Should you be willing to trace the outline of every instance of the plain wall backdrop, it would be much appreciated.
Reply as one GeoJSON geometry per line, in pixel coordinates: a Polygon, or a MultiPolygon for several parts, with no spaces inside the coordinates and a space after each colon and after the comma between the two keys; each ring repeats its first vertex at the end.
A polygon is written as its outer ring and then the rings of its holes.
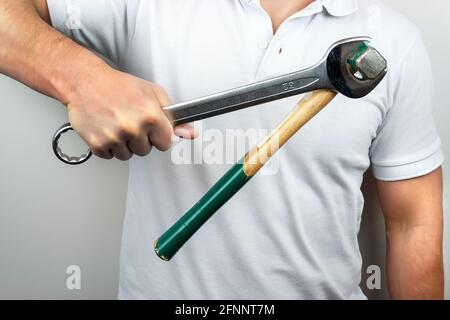
{"type": "MultiPolygon", "coordinates": [[[[69,167],[56,160],[50,148],[50,139],[55,129],[67,120],[65,108],[55,101],[37,93],[10,79],[0,75],[0,299],[115,299],[117,294],[119,253],[128,175],[126,163],[93,159],[81,167],[69,167]],[[82,290],[67,290],[66,285],[66,268],[70,265],[79,265],[82,271],[82,290]]],[[[403,13],[418,25],[422,32],[432,60],[436,82],[435,118],[443,143],[443,148],[446,155],[445,172],[445,185],[446,237],[445,241],[446,273],[450,276],[449,249],[449,190],[450,182],[450,128],[447,123],[450,118],[450,89],[450,63],[447,56],[450,51],[450,2],[439,0],[420,1],[396,0],[388,4],[403,13]]],[[[384,224],[373,189],[373,182],[369,176],[365,182],[366,206],[360,236],[360,242],[364,257],[362,280],[363,288],[367,278],[366,267],[370,265],[379,265],[385,271],[384,224]]],[[[385,276],[380,290],[365,291],[369,297],[375,299],[388,297],[385,276]]],[[[450,299],[450,279],[446,278],[446,295],[450,299]]]]}

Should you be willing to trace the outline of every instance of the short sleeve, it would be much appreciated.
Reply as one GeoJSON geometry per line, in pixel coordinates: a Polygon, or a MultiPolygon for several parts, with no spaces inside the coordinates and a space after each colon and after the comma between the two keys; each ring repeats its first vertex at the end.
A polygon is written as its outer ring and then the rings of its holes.
{"type": "Polygon", "coordinates": [[[432,112],[433,86],[433,78],[428,55],[420,35],[417,35],[415,40],[406,53],[398,68],[393,67],[395,80],[392,90],[392,103],[377,136],[373,142],[370,153],[373,174],[378,180],[389,181],[402,180],[422,176],[431,172],[443,164],[443,156],[440,139],[436,130],[432,112]]]}
{"type": "Polygon", "coordinates": [[[120,61],[127,48],[130,33],[134,28],[138,3],[136,0],[47,0],[52,24],[57,29],[82,45],[102,55],[120,66],[120,61]]]}

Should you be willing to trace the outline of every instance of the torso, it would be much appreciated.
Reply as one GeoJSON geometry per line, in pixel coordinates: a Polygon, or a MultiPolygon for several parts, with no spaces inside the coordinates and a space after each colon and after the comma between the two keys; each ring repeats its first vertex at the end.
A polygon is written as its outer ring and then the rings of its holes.
{"type": "MultiPolygon", "coordinates": [[[[136,158],[131,161],[127,213],[123,237],[120,288],[122,297],[213,299],[252,298],[338,298],[363,297],[358,285],[360,276],[361,260],[357,241],[363,198],[360,190],[363,174],[370,167],[369,149],[389,109],[388,79],[371,94],[358,101],[339,96],[282,149],[265,171],[258,175],[211,219],[168,264],[163,262],[152,252],[152,242],[197,201],[243,153],[256,143],[252,136],[261,138],[279,122],[299,100],[299,96],[201,121],[202,137],[190,148],[191,141],[178,141],[168,153],[155,152],[146,158],[136,158]],[[242,140],[240,144],[231,143],[235,134],[242,140]],[[190,157],[192,164],[176,164],[190,157]],[[183,152],[190,149],[194,150],[187,158],[183,152]]],[[[308,67],[319,61],[332,43],[343,38],[368,34],[374,37],[373,45],[389,57],[392,50],[383,38],[384,30],[371,30],[364,11],[339,19],[322,13],[314,14],[315,7],[285,21],[273,37],[272,22],[257,3],[224,0],[212,1],[142,1],[138,17],[140,21],[121,67],[127,71],[164,86],[176,103],[308,67]]]]}

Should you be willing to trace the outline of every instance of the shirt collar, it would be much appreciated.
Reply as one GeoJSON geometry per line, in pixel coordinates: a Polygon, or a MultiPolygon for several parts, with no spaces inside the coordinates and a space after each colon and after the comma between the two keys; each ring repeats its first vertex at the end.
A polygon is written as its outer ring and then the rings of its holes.
{"type": "MultiPolygon", "coordinates": [[[[314,14],[322,11],[323,8],[325,8],[327,12],[331,15],[338,17],[349,15],[357,11],[358,9],[358,5],[357,0],[316,0],[304,9],[296,14],[301,16],[305,15],[314,14]]],[[[261,0],[240,0],[242,3],[247,4],[254,3],[259,5],[261,0]]]]}
{"type": "Polygon", "coordinates": [[[332,15],[337,17],[349,15],[357,11],[358,9],[358,4],[357,0],[321,0],[322,5],[326,8],[327,12],[332,15]]]}

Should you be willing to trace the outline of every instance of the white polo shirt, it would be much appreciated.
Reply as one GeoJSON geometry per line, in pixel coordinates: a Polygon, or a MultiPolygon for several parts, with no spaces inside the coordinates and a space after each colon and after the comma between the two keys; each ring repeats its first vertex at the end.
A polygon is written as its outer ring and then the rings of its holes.
{"type": "Polygon", "coordinates": [[[340,95],[284,147],[268,168],[259,174],[218,212],[178,253],[171,262],[162,262],[153,251],[152,242],[183,214],[252,146],[282,119],[301,97],[293,97],[202,121],[198,124],[203,136],[196,141],[176,141],[172,149],[165,153],[156,151],[144,158],[135,157],[130,162],[128,201],[122,241],[119,297],[129,299],[286,299],[365,298],[360,288],[361,258],[357,238],[364,201],[360,189],[364,173],[370,166],[377,179],[389,181],[421,176],[439,167],[443,159],[432,116],[432,78],[429,62],[420,34],[410,22],[378,1],[364,0],[328,0],[316,1],[284,22],[273,36],[270,19],[257,0],[47,0],[54,26],[76,40],[114,61],[120,69],[162,85],[176,103],[308,67],[318,62],[333,42],[352,36],[369,35],[374,39],[372,43],[389,61],[389,74],[374,92],[361,100],[352,100],[340,95]]]}

